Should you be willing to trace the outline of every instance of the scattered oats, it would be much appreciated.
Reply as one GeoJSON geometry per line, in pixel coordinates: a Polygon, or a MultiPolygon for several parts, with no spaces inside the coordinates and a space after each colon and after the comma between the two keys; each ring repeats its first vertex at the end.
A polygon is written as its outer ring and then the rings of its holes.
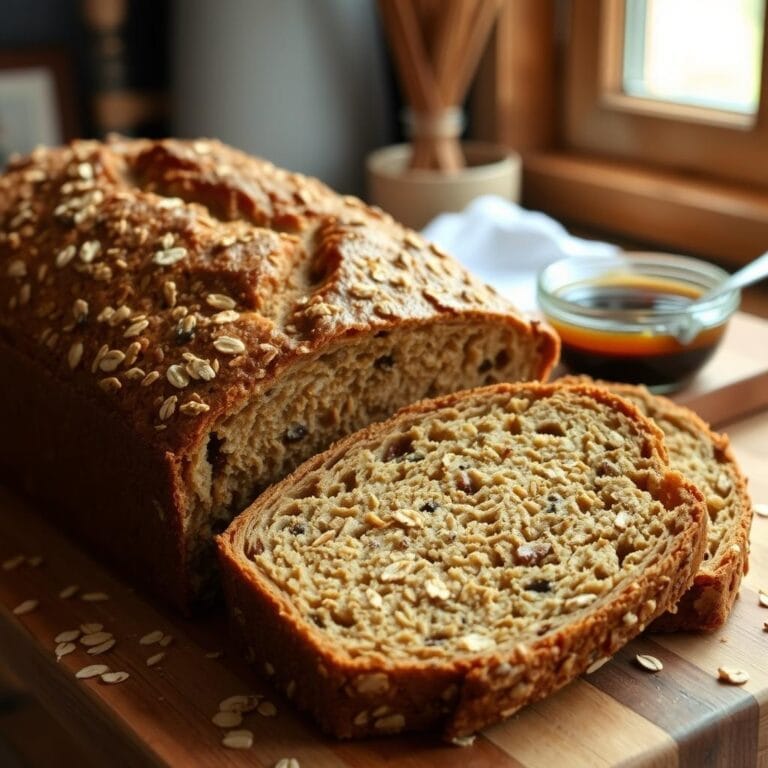
{"type": "Polygon", "coordinates": [[[73,316],[77,322],[82,322],[87,318],[89,310],[88,302],[79,297],[73,302],[72,312],[73,316]]]}
{"type": "Polygon", "coordinates": [[[176,285],[174,281],[169,280],[163,283],[163,293],[166,304],[169,308],[173,308],[176,304],[178,294],[176,285]]]}
{"type": "Polygon", "coordinates": [[[173,233],[167,232],[160,240],[160,244],[162,249],[167,250],[173,247],[175,241],[175,237],[173,233]]]}
{"type": "Polygon", "coordinates": [[[583,594],[570,598],[565,601],[565,607],[566,611],[571,611],[588,606],[598,598],[595,594],[583,594]]]}
{"type": "Polygon", "coordinates": [[[231,749],[248,749],[252,747],[253,743],[253,733],[249,730],[243,729],[241,730],[234,730],[227,733],[222,740],[223,747],[224,746],[231,749]]]}
{"type": "Polygon", "coordinates": [[[70,654],[76,650],[76,646],[72,641],[67,641],[58,643],[55,648],[55,654],[58,662],[63,656],[70,654]]]}
{"type": "Polygon", "coordinates": [[[413,527],[420,528],[424,526],[424,521],[420,514],[414,510],[404,509],[397,509],[392,513],[392,517],[398,522],[406,527],[413,527]]]}
{"type": "Polygon", "coordinates": [[[476,739],[476,735],[471,735],[467,736],[462,736],[454,737],[451,741],[452,744],[459,747],[469,747],[473,745],[476,739]]]}
{"type": "Polygon", "coordinates": [[[768,593],[760,589],[758,593],[760,606],[764,607],[768,607],[768,593]]]}
{"type": "Polygon", "coordinates": [[[139,644],[145,646],[154,644],[158,643],[163,639],[164,633],[160,630],[155,630],[146,634],[139,639],[139,644]]]}
{"type": "Polygon", "coordinates": [[[215,651],[205,652],[205,658],[212,659],[217,659],[222,657],[223,653],[222,651],[219,650],[215,651]]]}
{"type": "Polygon", "coordinates": [[[13,615],[24,615],[33,611],[38,607],[39,601],[35,599],[28,599],[16,606],[13,610],[13,615]]]}
{"type": "Polygon", "coordinates": [[[730,667],[718,667],[718,679],[723,682],[734,685],[742,685],[749,681],[749,676],[746,671],[730,667]]]}
{"type": "Polygon", "coordinates": [[[24,562],[26,558],[23,554],[18,554],[4,561],[1,568],[5,571],[10,571],[14,570],[18,567],[24,562]]]}
{"type": "Polygon", "coordinates": [[[101,248],[101,242],[94,240],[83,242],[80,248],[79,255],[80,259],[85,263],[92,263],[99,253],[101,248]]]}
{"type": "Polygon", "coordinates": [[[470,633],[460,638],[458,644],[467,651],[472,652],[483,651],[495,646],[495,642],[494,639],[477,633],[470,633]]]}
{"type": "Polygon", "coordinates": [[[130,677],[129,673],[124,671],[118,671],[116,672],[107,672],[100,675],[101,679],[104,683],[111,684],[117,684],[125,681],[130,677]]]}
{"type": "Polygon", "coordinates": [[[75,256],[77,251],[75,245],[69,245],[58,253],[55,259],[55,264],[57,268],[62,268],[69,264],[75,256]]]}
{"type": "Polygon", "coordinates": [[[404,238],[404,243],[409,246],[416,248],[420,248],[424,246],[425,241],[414,232],[410,231],[407,231],[404,238]]]}
{"type": "Polygon", "coordinates": [[[328,530],[321,534],[314,540],[310,546],[315,547],[320,546],[334,539],[336,535],[336,530],[328,530]]]}
{"type": "Polygon", "coordinates": [[[130,338],[138,336],[149,326],[149,321],[146,319],[141,319],[134,322],[124,331],[123,336],[125,338],[130,338]]]}
{"type": "Polygon", "coordinates": [[[163,660],[165,656],[165,652],[164,651],[155,654],[146,659],[146,666],[152,667],[158,664],[163,660]]]}
{"type": "Polygon", "coordinates": [[[201,380],[209,381],[216,377],[216,373],[208,360],[199,358],[195,355],[189,352],[184,352],[182,355],[186,362],[186,371],[190,377],[196,380],[203,379],[201,380]]]}
{"type": "Polygon", "coordinates": [[[126,356],[124,360],[124,364],[128,369],[135,362],[141,352],[142,348],[141,343],[137,341],[130,344],[126,350],[126,356]]]}
{"type": "Polygon", "coordinates": [[[121,305],[108,317],[108,324],[112,327],[114,327],[131,317],[132,311],[127,305],[121,305]]]}
{"type": "Polygon", "coordinates": [[[190,378],[184,366],[177,364],[169,366],[166,372],[166,377],[170,384],[175,387],[181,389],[187,386],[190,382],[190,378]]]}
{"type": "Polygon", "coordinates": [[[207,295],[206,300],[207,304],[219,310],[234,310],[236,306],[235,300],[224,294],[211,293],[207,295]]]}
{"type": "Polygon", "coordinates": [[[274,768],[300,768],[300,762],[295,758],[282,758],[275,764],[274,768]]]}
{"type": "Polygon", "coordinates": [[[96,633],[102,631],[104,626],[103,624],[95,622],[90,623],[85,623],[80,626],[80,630],[87,635],[96,633]]]}
{"type": "Polygon", "coordinates": [[[53,640],[57,643],[67,643],[71,642],[75,640],[80,636],[81,632],[79,629],[73,629],[64,631],[58,634],[53,640]]]}
{"type": "Polygon", "coordinates": [[[256,709],[262,696],[254,694],[238,694],[229,697],[221,701],[219,705],[219,710],[223,712],[230,712],[245,713],[250,712],[256,709]]]}
{"type": "Polygon", "coordinates": [[[88,647],[100,645],[104,642],[113,638],[112,633],[101,630],[85,634],[80,639],[81,644],[88,647]]]}
{"type": "Polygon", "coordinates": [[[438,578],[431,578],[426,580],[425,585],[425,590],[430,598],[442,600],[447,600],[451,594],[447,586],[438,578]]]}
{"type": "Polygon", "coordinates": [[[588,666],[584,673],[591,674],[595,672],[612,659],[606,656],[598,659],[588,666]]]}
{"type": "Polygon", "coordinates": [[[165,421],[172,417],[175,412],[178,399],[176,395],[171,395],[164,400],[159,409],[159,418],[163,421],[165,421]]]}
{"type": "Polygon", "coordinates": [[[380,578],[382,582],[388,583],[390,582],[403,581],[408,573],[410,572],[412,565],[412,561],[403,559],[392,563],[385,568],[380,578]]]}
{"type": "Polygon", "coordinates": [[[129,381],[139,380],[143,380],[146,376],[145,371],[141,368],[137,367],[133,367],[125,371],[124,378],[129,381]]]}
{"type": "Polygon", "coordinates": [[[224,324],[234,322],[240,318],[240,313],[234,310],[224,310],[213,315],[210,319],[215,324],[224,324]]]}
{"type": "Polygon", "coordinates": [[[76,674],[76,678],[81,679],[87,679],[99,676],[109,671],[109,667],[103,664],[95,664],[81,668],[76,674]]]}
{"type": "Polygon", "coordinates": [[[69,599],[73,597],[79,590],[79,586],[75,585],[69,585],[61,590],[59,593],[59,599],[69,599]]]}
{"type": "Polygon", "coordinates": [[[114,308],[108,305],[102,309],[102,310],[96,318],[98,322],[108,322],[114,314],[115,312],[114,308]]]}
{"type": "Polygon", "coordinates": [[[636,614],[632,612],[627,612],[622,616],[622,621],[624,625],[629,627],[633,626],[637,624],[639,620],[636,614]]]}
{"type": "Polygon", "coordinates": [[[117,349],[113,349],[106,352],[99,361],[99,369],[105,372],[113,372],[118,368],[125,358],[125,353],[117,349]]]}
{"type": "Polygon", "coordinates": [[[183,414],[189,416],[194,416],[199,415],[210,410],[209,405],[196,401],[189,401],[179,407],[179,411],[183,414]]]}
{"type": "Polygon", "coordinates": [[[100,380],[98,384],[102,390],[109,393],[113,393],[121,389],[122,385],[119,379],[115,377],[107,377],[100,380]]]}
{"type": "Polygon", "coordinates": [[[213,341],[213,346],[219,351],[226,354],[240,354],[245,352],[246,350],[245,344],[239,339],[231,336],[220,336],[213,341]]]}
{"type": "Polygon", "coordinates": [[[359,283],[354,283],[349,287],[348,291],[352,297],[360,299],[370,299],[377,293],[377,289],[374,287],[359,283]]]}
{"type": "Polygon", "coordinates": [[[90,655],[99,655],[108,651],[116,644],[116,640],[113,638],[111,638],[98,645],[89,648],[87,652],[90,655]]]}
{"type": "Polygon", "coordinates": [[[101,602],[106,601],[110,599],[106,593],[102,592],[91,592],[81,595],[81,600],[88,602],[101,602]]]}
{"type": "Polygon", "coordinates": [[[77,167],[77,173],[80,178],[86,180],[91,180],[94,176],[94,172],[93,168],[89,163],[85,162],[80,162],[77,167]]]}
{"type": "Polygon", "coordinates": [[[152,371],[146,375],[141,382],[141,386],[145,387],[149,386],[160,378],[160,373],[157,371],[152,371]]]}
{"type": "Polygon", "coordinates": [[[82,342],[78,341],[71,345],[67,357],[69,368],[73,370],[78,366],[82,358],[84,348],[82,342]]]}
{"type": "Polygon", "coordinates": [[[353,724],[357,726],[362,726],[367,724],[369,720],[369,714],[367,710],[362,710],[355,716],[353,720],[353,724]]]}
{"type": "Polygon", "coordinates": [[[159,646],[166,648],[172,644],[175,638],[170,634],[165,634],[159,642],[159,646]]]}
{"type": "Polygon", "coordinates": [[[763,517],[768,517],[768,504],[757,503],[753,505],[753,509],[756,515],[763,517]]]}
{"type": "Polygon", "coordinates": [[[171,197],[167,198],[163,198],[156,203],[157,207],[164,209],[174,209],[183,206],[184,202],[183,200],[177,197],[171,197]]]}
{"type": "Polygon", "coordinates": [[[663,668],[663,663],[657,658],[653,656],[644,654],[637,654],[635,658],[638,665],[645,670],[654,673],[661,671],[663,668]]]}
{"type": "Polygon", "coordinates": [[[268,661],[264,664],[265,675],[272,676],[275,674],[275,669],[273,665],[268,661]]]}
{"type": "Polygon", "coordinates": [[[95,373],[99,366],[104,355],[109,351],[109,345],[104,344],[98,351],[91,366],[91,372],[95,373]]]}
{"type": "Polygon", "coordinates": [[[259,703],[257,707],[257,712],[261,715],[265,717],[272,717],[277,715],[277,708],[271,701],[266,700],[259,703]]]}
{"type": "Polygon", "coordinates": [[[165,266],[170,266],[175,264],[183,259],[187,257],[187,249],[183,247],[176,247],[157,251],[154,255],[152,260],[154,264],[165,266]]]}
{"type": "Polygon", "coordinates": [[[10,262],[8,266],[7,273],[8,277],[24,278],[27,273],[26,264],[23,260],[17,259],[10,262]]]}
{"type": "Polygon", "coordinates": [[[632,515],[625,510],[621,510],[616,516],[614,522],[615,527],[621,531],[625,531],[632,519],[632,515]]]}
{"type": "Polygon", "coordinates": [[[212,718],[213,724],[221,728],[234,728],[242,724],[243,719],[241,714],[239,712],[231,711],[218,711],[212,718]]]}
{"type": "Polygon", "coordinates": [[[383,600],[380,594],[374,590],[369,587],[366,591],[366,596],[370,605],[375,608],[381,608],[383,604],[383,600]]]}

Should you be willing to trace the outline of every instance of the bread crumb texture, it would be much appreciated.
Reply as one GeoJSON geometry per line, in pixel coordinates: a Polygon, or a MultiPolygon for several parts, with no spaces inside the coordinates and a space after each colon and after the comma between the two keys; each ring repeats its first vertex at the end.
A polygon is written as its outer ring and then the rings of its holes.
{"type": "MultiPolygon", "coordinates": [[[[658,473],[660,460],[644,421],[591,397],[560,391],[547,396],[523,389],[517,394],[504,391],[457,399],[452,405],[395,420],[396,428],[367,440],[363,438],[298,477],[250,514],[241,545],[253,568],[289,599],[293,609],[352,658],[372,655],[386,661],[446,659],[475,654],[547,634],[577,617],[667,553],[691,518],[668,501],[658,473]]],[[[362,687],[386,687],[386,675],[361,678],[362,687]]],[[[640,622],[630,611],[622,619],[629,627],[640,622]]]]}

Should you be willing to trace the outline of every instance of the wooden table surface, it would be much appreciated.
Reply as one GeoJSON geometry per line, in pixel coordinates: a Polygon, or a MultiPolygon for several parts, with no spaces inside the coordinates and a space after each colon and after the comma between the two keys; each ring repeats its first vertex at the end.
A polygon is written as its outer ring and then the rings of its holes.
{"type": "MultiPolygon", "coordinates": [[[[12,570],[0,569],[0,664],[70,732],[85,756],[96,765],[273,766],[283,757],[296,757],[303,768],[383,766],[481,768],[488,766],[563,767],[626,765],[682,768],[768,766],[768,633],[762,629],[768,610],[759,606],[758,589],[768,587],[768,518],[754,518],[750,569],[729,624],[711,635],[642,635],[598,671],[578,679],[554,696],[532,705],[504,723],[485,730],[469,748],[446,747],[427,735],[342,744],[325,738],[262,681],[255,680],[240,660],[227,652],[226,631],[220,616],[189,622],[175,618],[136,593],[38,517],[30,503],[0,488],[0,564],[19,554],[44,558],[36,567],[27,561],[12,570]],[[224,697],[250,691],[261,692],[278,707],[276,716],[248,713],[242,726],[254,731],[254,747],[238,752],[221,746],[222,733],[210,720],[224,697]],[[54,636],[86,622],[99,622],[118,639],[116,646],[101,656],[89,656],[83,646],[56,662],[54,636]],[[91,662],[130,672],[130,679],[116,685],[75,678],[75,672],[91,662]],[[751,678],[744,686],[729,686],[716,681],[718,666],[743,668],[751,678]],[[664,669],[655,675],[642,671],[632,662],[636,653],[650,653],[663,661],[664,669]],[[140,645],[139,638],[156,628],[174,637],[168,648],[140,645]],[[28,598],[40,601],[35,611],[17,617],[12,610],[28,598]],[[79,596],[88,592],[105,592],[109,600],[88,603],[79,596]],[[81,587],[77,596],[63,600],[58,593],[71,583],[81,587]],[[146,666],[146,659],[163,649],[166,656],[155,666],[146,666]]],[[[690,390],[680,399],[708,397],[717,390],[727,417],[715,419],[728,434],[748,478],[754,502],[768,503],[768,380],[762,380],[760,359],[768,369],[768,323],[744,318],[716,366],[731,380],[719,389],[690,390]],[[733,381],[732,367],[744,364],[743,380],[733,381]],[[737,418],[744,410],[748,391],[753,415],[737,418]]],[[[67,765],[50,756],[36,765],[67,765]]]]}

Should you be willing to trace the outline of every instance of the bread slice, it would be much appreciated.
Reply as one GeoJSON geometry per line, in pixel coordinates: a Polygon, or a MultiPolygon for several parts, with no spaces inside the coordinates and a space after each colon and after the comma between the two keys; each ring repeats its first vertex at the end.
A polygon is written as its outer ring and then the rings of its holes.
{"type": "Polygon", "coordinates": [[[8,438],[0,442],[0,471],[44,501],[43,511],[112,564],[182,608],[215,590],[216,560],[213,539],[258,493],[335,440],[424,397],[495,382],[545,378],[558,356],[558,338],[546,325],[524,319],[492,289],[478,282],[447,254],[360,200],[338,195],[318,181],[279,168],[213,141],[156,141],[115,139],[106,143],[81,141],[14,160],[0,179],[0,383],[0,424],[8,438]]]}
{"type": "Polygon", "coordinates": [[[707,515],[700,492],[666,464],[661,432],[627,402],[601,389],[533,384],[495,385],[405,407],[389,421],[368,427],[303,464],[293,475],[264,493],[218,540],[223,578],[234,630],[252,660],[328,732],[344,738],[439,727],[447,739],[468,735],[565,685],[598,658],[613,654],[686,591],[705,551],[707,515]]]}
{"type": "MultiPolygon", "coordinates": [[[[663,432],[671,466],[695,483],[704,495],[709,515],[708,545],[702,563],[691,587],[682,598],[674,611],[662,615],[654,622],[653,629],[662,631],[685,630],[715,630],[727,620],[737,595],[742,577],[748,570],[748,541],[752,518],[752,506],[747,490],[747,484],[732,452],[727,436],[715,432],[694,412],[662,396],[655,396],[644,387],[599,381],[592,383],[602,386],[634,403],[645,415],[653,419],[663,432]]],[[[583,377],[564,377],[562,383],[584,383],[592,381],[583,377]]]]}

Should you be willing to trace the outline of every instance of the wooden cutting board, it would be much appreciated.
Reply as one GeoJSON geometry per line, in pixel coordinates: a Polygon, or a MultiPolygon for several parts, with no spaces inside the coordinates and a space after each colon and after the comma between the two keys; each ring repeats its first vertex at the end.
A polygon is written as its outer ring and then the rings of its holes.
{"type": "MultiPolygon", "coordinates": [[[[326,738],[227,651],[227,631],[220,616],[189,623],[170,615],[130,589],[37,516],[32,504],[0,487],[0,565],[19,555],[43,557],[36,567],[27,560],[10,571],[0,566],[0,665],[10,670],[77,740],[98,765],[143,766],[274,766],[282,757],[296,757],[303,768],[404,766],[410,768],[570,767],[622,765],[690,768],[768,765],[768,634],[762,630],[768,611],[759,605],[757,590],[768,585],[768,519],[756,518],[753,528],[751,567],[732,617],[724,629],[711,635],[641,636],[595,673],[583,676],[558,693],[479,735],[473,746],[464,749],[442,745],[426,735],[343,744],[326,738]],[[221,746],[222,731],[210,721],[224,697],[252,690],[276,705],[276,716],[248,713],[242,726],[254,732],[254,747],[239,752],[221,746]],[[54,636],[87,622],[98,622],[118,640],[114,648],[95,658],[83,646],[56,662],[54,636]],[[93,662],[131,673],[126,681],[116,685],[75,678],[76,671],[93,662]],[[717,667],[725,665],[747,669],[751,679],[742,687],[727,686],[716,680],[717,667]],[[642,671],[633,661],[636,653],[650,653],[663,661],[664,669],[656,675],[642,671]],[[158,629],[174,638],[167,648],[140,645],[139,638],[158,629]],[[35,610],[17,617],[12,609],[31,598],[40,602],[35,610]],[[95,592],[109,596],[104,602],[86,602],[80,596],[95,592]],[[58,595],[68,585],[79,585],[78,594],[66,600],[58,595]],[[155,666],[147,666],[146,659],[163,650],[166,656],[155,666]],[[219,659],[208,655],[223,650],[219,659]]],[[[729,426],[737,455],[749,476],[755,501],[768,501],[768,416],[768,412],[729,426]]],[[[733,329],[744,328],[762,337],[751,341],[754,358],[768,348],[768,324],[737,319],[733,329]]],[[[745,396],[736,384],[732,396],[745,396]]]]}

